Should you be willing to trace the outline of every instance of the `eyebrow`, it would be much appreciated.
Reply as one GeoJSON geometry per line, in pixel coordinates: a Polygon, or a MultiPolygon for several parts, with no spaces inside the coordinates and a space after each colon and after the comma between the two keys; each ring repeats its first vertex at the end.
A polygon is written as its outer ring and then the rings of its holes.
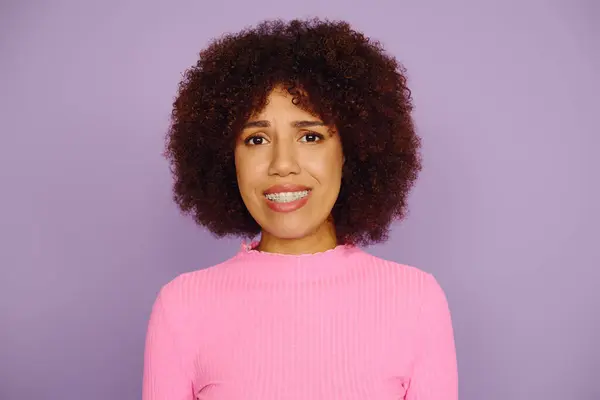
{"type": "MultiPolygon", "coordinates": [[[[296,128],[304,128],[321,126],[325,126],[324,122],[316,120],[308,121],[310,120],[303,120],[301,121],[292,121],[291,125],[296,128]]],[[[270,122],[265,120],[258,120],[256,121],[251,121],[244,124],[243,129],[254,128],[266,128],[271,126],[270,122]]]]}

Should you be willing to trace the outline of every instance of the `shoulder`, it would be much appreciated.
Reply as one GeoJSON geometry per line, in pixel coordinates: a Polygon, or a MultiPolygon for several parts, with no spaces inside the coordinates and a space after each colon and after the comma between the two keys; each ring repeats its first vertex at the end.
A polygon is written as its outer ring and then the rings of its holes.
{"type": "Polygon", "coordinates": [[[378,274],[385,278],[398,279],[402,282],[414,285],[427,285],[431,284],[431,281],[436,281],[435,277],[430,273],[418,267],[390,260],[373,255],[363,250],[362,255],[362,262],[366,264],[378,274]]]}
{"type": "Polygon", "coordinates": [[[368,264],[366,269],[371,270],[378,280],[384,282],[398,292],[409,293],[413,296],[418,296],[425,302],[426,297],[444,295],[443,290],[435,276],[431,273],[424,270],[418,267],[382,258],[363,251],[362,254],[363,263],[368,264]]]}
{"type": "Polygon", "coordinates": [[[223,262],[206,268],[183,273],[175,277],[160,287],[156,300],[166,312],[175,314],[186,313],[187,309],[197,311],[207,297],[215,294],[223,280],[224,275],[226,275],[232,265],[235,264],[235,256],[223,262]]]}

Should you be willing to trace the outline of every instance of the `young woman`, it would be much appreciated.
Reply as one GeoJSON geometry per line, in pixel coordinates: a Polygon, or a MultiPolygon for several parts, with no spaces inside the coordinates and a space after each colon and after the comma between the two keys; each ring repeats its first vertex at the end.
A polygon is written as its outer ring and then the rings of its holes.
{"type": "Polygon", "coordinates": [[[420,170],[419,143],[411,117],[412,104],[402,67],[376,43],[342,22],[296,20],[288,23],[273,21],[216,40],[200,54],[199,62],[186,73],[175,101],[167,148],[175,178],[174,193],[178,206],[219,237],[227,235],[261,239],[243,245],[237,255],[219,265],[183,274],[161,288],[153,308],[146,339],[143,400],[362,399],[457,400],[457,369],[452,324],[445,295],[433,276],[418,269],[374,257],[358,247],[385,241],[392,220],[404,217],[407,195],[420,170]]]}

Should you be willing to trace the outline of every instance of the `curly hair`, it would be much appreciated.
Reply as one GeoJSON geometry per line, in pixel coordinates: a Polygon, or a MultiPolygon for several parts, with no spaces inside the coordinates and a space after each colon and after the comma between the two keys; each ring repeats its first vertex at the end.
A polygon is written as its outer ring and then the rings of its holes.
{"type": "Polygon", "coordinates": [[[347,22],[312,19],[286,22],[279,20],[265,21],[254,27],[213,40],[200,54],[197,63],[185,72],[174,101],[170,128],[167,135],[166,155],[175,179],[173,190],[175,201],[181,210],[218,237],[229,236],[254,237],[262,230],[245,207],[238,189],[234,159],[234,145],[243,125],[252,114],[262,110],[271,91],[282,84],[294,97],[294,103],[336,128],[340,135],[345,159],[340,193],[332,211],[338,242],[343,244],[366,245],[387,241],[391,222],[405,217],[408,194],[421,170],[420,140],[415,131],[411,114],[413,107],[404,67],[377,42],[352,29],[347,22]]]}

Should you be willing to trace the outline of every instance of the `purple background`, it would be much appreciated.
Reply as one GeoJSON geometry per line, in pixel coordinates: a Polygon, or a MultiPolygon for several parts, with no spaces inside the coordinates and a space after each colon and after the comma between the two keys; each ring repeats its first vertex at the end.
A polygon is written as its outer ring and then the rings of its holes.
{"type": "Polygon", "coordinates": [[[169,171],[161,153],[172,100],[181,72],[192,63],[209,38],[271,17],[322,16],[346,19],[382,43],[408,67],[415,97],[417,123],[424,142],[425,168],[411,198],[411,216],[396,227],[389,243],[371,248],[372,253],[433,272],[446,290],[453,313],[459,362],[461,400],[540,399],[600,399],[600,310],[600,218],[599,57],[600,3],[593,1],[362,1],[351,6],[348,0],[203,2],[199,1],[61,1],[0,3],[0,400],[51,399],[139,399],[144,337],[150,307],[158,288],[179,273],[213,264],[237,252],[239,240],[216,240],[178,212],[171,200],[169,171]]]}

